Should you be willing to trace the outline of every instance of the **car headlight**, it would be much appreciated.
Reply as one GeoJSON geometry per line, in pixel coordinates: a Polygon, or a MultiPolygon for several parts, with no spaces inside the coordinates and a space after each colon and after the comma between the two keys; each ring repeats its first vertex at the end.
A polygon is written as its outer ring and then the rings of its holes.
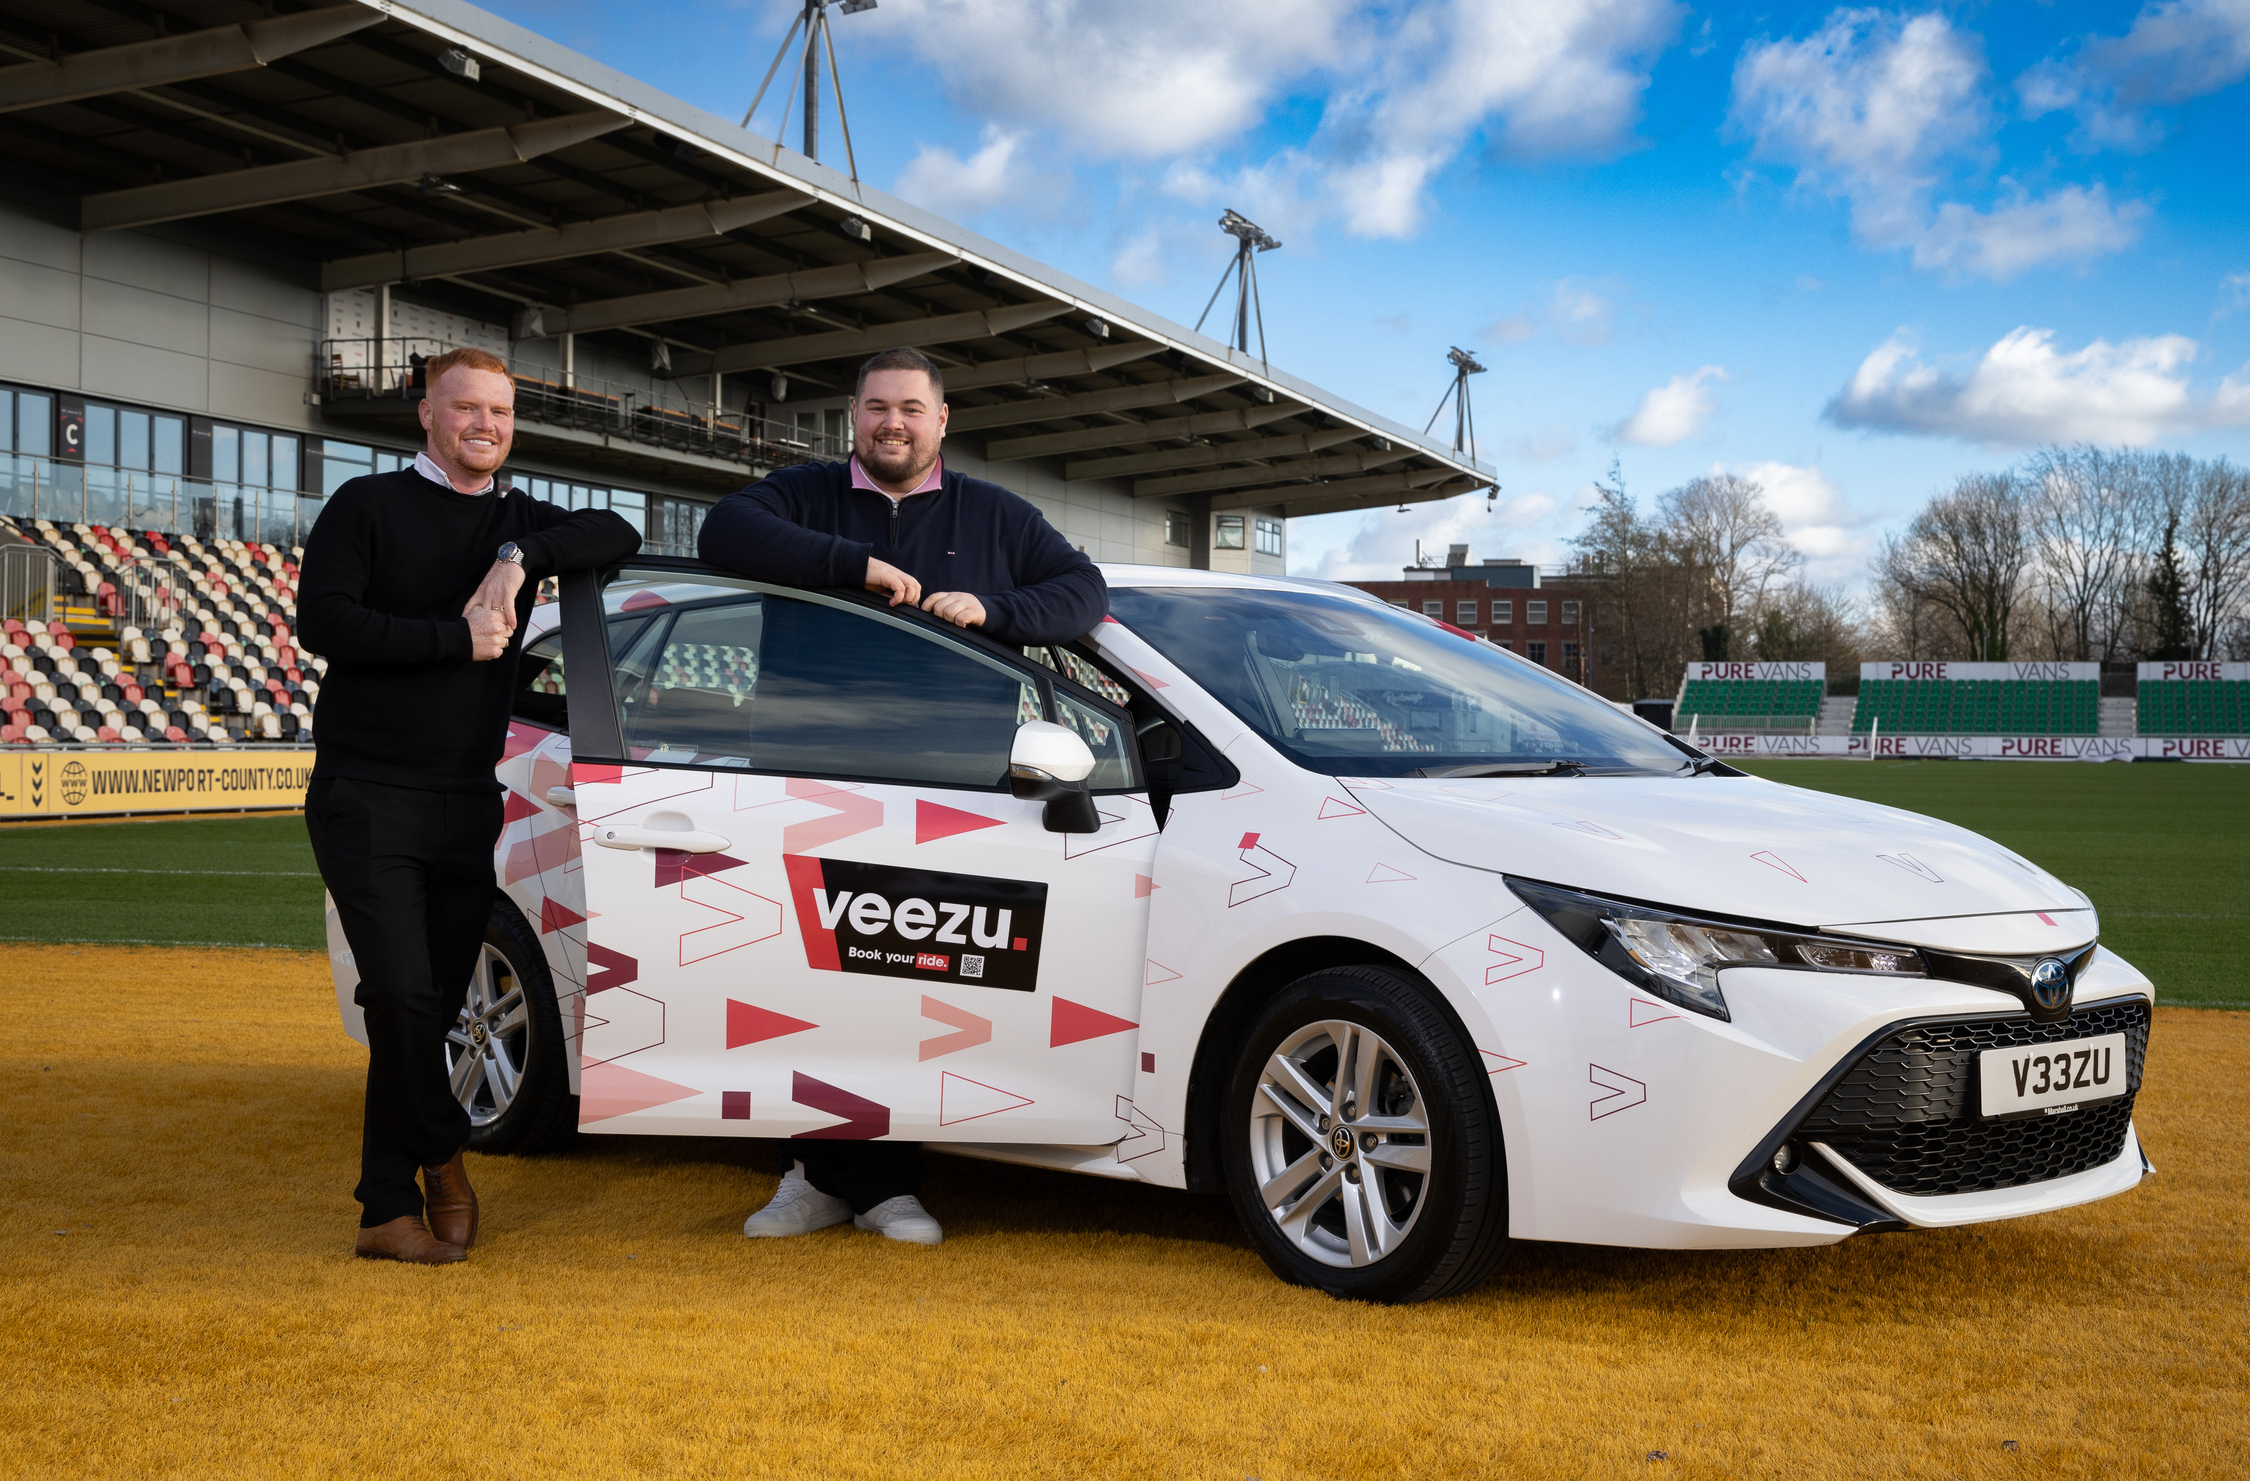
{"type": "Polygon", "coordinates": [[[1508,888],[1573,943],[1638,987],[1672,1003],[1725,1021],[1731,1018],[1719,985],[1719,972],[1726,967],[1757,967],[1900,977],[1926,977],[1927,967],[1915,949],[1785,930],[1761,923],[1725,920],[1620,901],[1508,876],[1508,888]]]}

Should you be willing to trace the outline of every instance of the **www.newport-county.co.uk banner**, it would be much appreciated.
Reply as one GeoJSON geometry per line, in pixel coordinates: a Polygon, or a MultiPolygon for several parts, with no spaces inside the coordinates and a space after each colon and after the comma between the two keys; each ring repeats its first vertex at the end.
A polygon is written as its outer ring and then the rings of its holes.
{"type": "Polygon", "coordinates": [[[107,814],[302,807],[314,759],[312,749],[158,750],[121,748],[116,750],[0,751],[0,818],[93,816],[107,814]]]}

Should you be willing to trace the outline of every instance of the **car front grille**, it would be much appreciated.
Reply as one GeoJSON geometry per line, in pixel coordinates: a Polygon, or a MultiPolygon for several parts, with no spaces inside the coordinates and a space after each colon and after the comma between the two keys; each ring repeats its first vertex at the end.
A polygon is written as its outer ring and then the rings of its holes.
{"type": "Polygon", "coordinates": [[[2040,1024],[2021,1016],[1916,1023],[1889,1033],[1864,1050],[1795,1130],[1802,1139],[1824,1144],[1874,1181],[1902,1195],[1928,1196],[2007,1189],[2075,1174],[2111,1162],[2121,1153],[2141,1079],[2150,1021],[2147,1000],[2135,997],[2087,1006],[2060,1023],[2040,1024]],[[2126,1034],[2128,1053],[2127,1094],[2065,1115],[1988,1122],[1977,1115],[1978,1054],[1987,1049],[2030,1046],[2119,1032],[2126,1034]]]}

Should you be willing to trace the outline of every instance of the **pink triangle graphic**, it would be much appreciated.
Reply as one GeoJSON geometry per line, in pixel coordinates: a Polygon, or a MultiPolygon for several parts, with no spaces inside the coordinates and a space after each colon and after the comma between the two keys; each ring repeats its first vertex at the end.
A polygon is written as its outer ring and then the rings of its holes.
{"type": "Polygon", "coordinates": [[[1491,1062],[1487,1068],[1488,1075],[1500,1073],[1524,1066],[1527,1062],[1489,1051],[1479,1049],[1479,1054],[1491,1062]]]}
{"type": "Polygon", "coordinates": [[[1250,795],[1261,793],[1266,789],[1243,780],[1237,787],[1230,790],[1224,791],[1220,794],[1220,801],[1233,800],[1250,795]]]}
{"type": "Polygon", "coordinates": [[[1166,682],[1144,671],[1135,668],[1131,671],[1153,688],[1160,689],[1169,687],[1166,682]]]}
{"type": "Polygon", "coordinates": [[[581,1070],[580,1125],[612,1118],[697,1096],[700,1091],[610,1062],[587,1064],[581,1070]]]}
{"type": "Polygon", "coordinates": [[[1636,1028],[1658,1022],[1679,1019],[1681,1015],[1653,1002],[1636,998],[1629,998],[1629,1027],[1636,1028]]]}
{"type": "Polygon", "coordinates": [[[961,834],[1004,825],[1005,820],[991,818],[922,799],[916,799],[916,845],[922,844],[961,834]]]}
{"type": "Polygon", "coordinates": [[[1182,979],[1183,975],[1151,959],[1147,959],[1144,985],[1151,986],[1182,979]]]}
{"type": "Polygon", "coordinates": [[[1761,851],[1750,855],[1753,859],[1797,879],[1800,883],[1809,882],[1802,874],[1772,851],[1761,851]]]}
{"type": "Polygon", "coordinates": [[[940,1125],[945,1126],[982,1118],[1035,1104],[1033,1099],[949,1072],[941,1072],[940,1103],[940,1125]]]}
{"type": "Polygon", "coordinates": [[[1417,877],[1381,863],[1377,862],[1364,882],[1368,884],[1409,881],[1416,881],[1417,877]]]}
{"type": "Polygon", "coordinates": [[[731,1049],[817,1028],[817,1024],[729,998],[726,1002],[726,1049],[731,1049]]]}
{"type": "Polygon", "coordinates": [[[1050,1048],[1057,1047],[1136,1029],[1137,1023],[1059,997],[1053,1000],[1050,1048]]]}
{"type": "Polygon", "coordinates": [[[1145,898],[1160,888],[1150,876],[1135,874],[1135,899],[1145,898]]]}
{"type": "Polygon", "coordinates": [[[1365,809],[1334,798],[1324,796],[1316,820],[1329,820],[1335,818],[1365,815],[1365,809]]]}

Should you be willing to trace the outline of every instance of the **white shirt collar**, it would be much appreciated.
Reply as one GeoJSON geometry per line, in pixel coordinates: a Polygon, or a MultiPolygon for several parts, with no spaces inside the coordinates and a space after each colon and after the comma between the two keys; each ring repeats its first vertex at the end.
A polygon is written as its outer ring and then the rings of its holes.
{"type": "MultiPolygon", "coordinates": [[[[430,458],[425,450],[416,454],[413,466],[420,475],[444,488],[458,492],[444,470],[430,458]]],[[[483,487],[469,492],[471,496],[480,496],[493,491],[496,479],[489,477],[483,487]]]]}

